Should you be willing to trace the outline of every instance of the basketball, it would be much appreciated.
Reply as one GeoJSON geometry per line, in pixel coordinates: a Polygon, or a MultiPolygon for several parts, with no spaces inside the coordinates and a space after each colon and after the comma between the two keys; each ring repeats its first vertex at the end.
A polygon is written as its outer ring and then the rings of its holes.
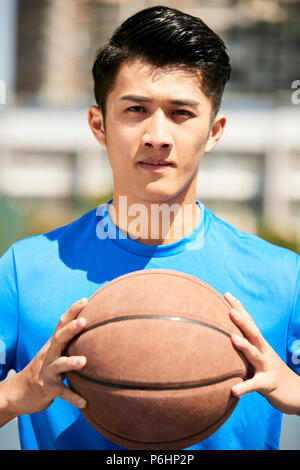
{"type": "Polygon", "coordinates": [[[66,374],[69,386],[87,400],[87,407],[80,411],[92,427],[108,439],[123,447],[130,449],[183,449],[203,440],[215,432],[229,417],[239,401],[231,392],[231,388],[235,383],[245,380],[247,376],[247,362],[233,346],[230,337],[234,333],[241,335],[240,330],[234,325],[229,316],[230,309],[223,297],[209,285],[190,275],[176,271],[161,269],[148,269],[123,275],[109,282],[94,293],[79,316],[87,320],[86,328],[68,345],[67,355],[86,355],[87,365],[81,371],[71,371],[66,374]]]}

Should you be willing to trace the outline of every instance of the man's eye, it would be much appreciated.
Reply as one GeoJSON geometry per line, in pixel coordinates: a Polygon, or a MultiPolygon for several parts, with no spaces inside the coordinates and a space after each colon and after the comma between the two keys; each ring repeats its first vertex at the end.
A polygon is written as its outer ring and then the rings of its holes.
{"type": "Polygon", "coordinates": [[[141,106],[134,106],[127,108],[127,111],[134,113],[139,112],[146,112],[145,108],[141,106]]]}
{"type": "Polygon", "coordinates": [[[191,114],[191,112],[186,110],[181,110],[182,109],[178,110],[175,110],[174,113],[181,116],[185,116],[192,117],[194,116],[192,112],[191,114]]]}

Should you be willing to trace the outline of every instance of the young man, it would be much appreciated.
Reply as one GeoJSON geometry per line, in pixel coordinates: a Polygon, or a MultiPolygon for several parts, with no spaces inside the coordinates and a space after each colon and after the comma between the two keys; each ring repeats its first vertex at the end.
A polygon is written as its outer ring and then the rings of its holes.
{"type": "Polygon", "coordinates": [[[125,273],[142,269],[165,268],[184,272],[202,279],[221,293],[231,307],[230,318],[243,332],[245,339],[232,338],[233,345],[244,354],[253,366],[253,377],[232,388],[232,393],[241,397],[239,404],[224,425],[211,436],[190,449],[278,449],[282,412],[300,414],[300,361],[296,350],[300,337],[299,256],[292,252],[272,245],[252,235],[240,231],[219,219],[196,199],[196,181],[199,164],[203,154],[211,151],[223,134],[226,118],[219,111],[223,89],[230,76],[229,61],[223,41],[199,19],[167,7],[154,7],[137,13],[118,28],[109,43],[99,53],[93,69],[97,106],[91,106],[88,114],[89,124],[99,144],[106,146],[114,178],[113,199],[104,206],[89,212],[77,221],[46,234],[31,237],[13,244],[0,260],[0,338],[5,345],[6,361],[1,367],[0,402],[0,425],[18,416],[22,449],[116,449],[120,448],[97,433],[84,419],[78,408],[86,406],[85,400],[69,389],[62,380],[66,371],[85,367],[85,357],[65,357],[63,352],[68,341],[84,328],[84,322],[76,318],[91,295],[105,283],[125,273]],[[165,227],[152,209],[158,206],[164,208],[162,215],[172,208],[169,226],[165,227]],[[5,380],[6,374],[12,367],[17,373],[5,380]]]}

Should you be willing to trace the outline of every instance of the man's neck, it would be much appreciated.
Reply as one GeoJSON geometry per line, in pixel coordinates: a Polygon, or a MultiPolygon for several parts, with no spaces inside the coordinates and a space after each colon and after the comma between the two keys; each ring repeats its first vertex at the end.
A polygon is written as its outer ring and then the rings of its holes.
{"type": "Polygon", "coordinates": [[[112,220],[119,229],[129,237],[141,243],[152,245],[166,245],[181,240],[192,232],[197,225],[200,219],[201,211],[199,206],[195,200],[175,200],[163,202],[135,201],[125,196],[114,197],[112,202],[109,206],[109,213],[112,220]]]}

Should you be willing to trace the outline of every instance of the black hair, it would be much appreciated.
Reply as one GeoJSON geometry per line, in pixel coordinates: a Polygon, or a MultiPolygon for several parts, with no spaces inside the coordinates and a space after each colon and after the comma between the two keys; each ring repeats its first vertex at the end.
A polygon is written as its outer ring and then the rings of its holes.
{"type": "Polygon", "coordinates": [[[229,80],[231,71],[230,61],[223,40],[199,18],[165,6],[155,6],[138,12],[126,20],[116,29],[109,42],[104,45],[99,51],[92,70],[94,81],[94,91],[96,102],[101,109],[105,120],[107,95],[113,86],[120,67],[122,63],[138,60],[156,67],[161,68],[168,66],[182,66],[196,72],[200,71],[202,91],[208,96],[212,96],[213,108],[213,118],[217,113],[220,107],[225,84],[229,80]]]}

